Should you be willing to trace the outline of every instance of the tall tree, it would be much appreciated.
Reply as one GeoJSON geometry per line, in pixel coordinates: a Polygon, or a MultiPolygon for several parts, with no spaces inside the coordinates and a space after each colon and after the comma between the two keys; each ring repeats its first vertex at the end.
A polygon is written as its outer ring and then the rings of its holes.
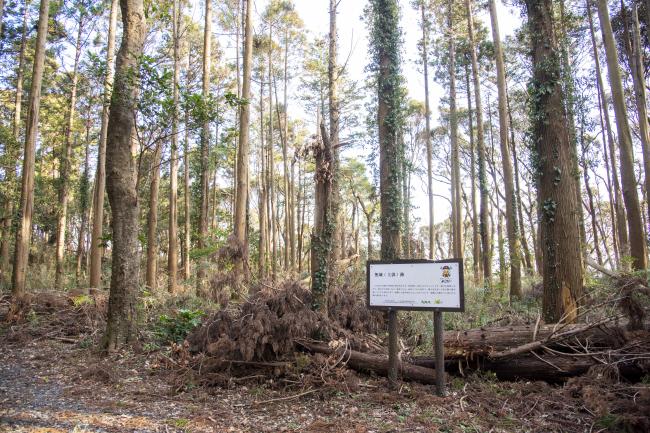
{"type": "Polygon", "coordinates": [[[422,32],[421,53],[423,67],[425,96],[425,123],[426,129],[425,133],[427,160],[427,185],[428,207],[428,214],[429,218],[428,225],[428,231],[429,251],[428,255],[429,259],[434,259],[434,240],[435,236],[434,219],[434,210],[433,187],[432,183],[433,175],[433,158],[431,134],[430,117],[429,91],[428,62],[428,48],[429,30],[430,24],[427,18],[425,8],[425,1],[420,2],[422,32]]]}
{"type": "Polygon", "coordinates": [[[26,284],[26,272],[28,263],[29,249],[31,242],[34,197],[35,159],[35,148],[38,132],[41,93],[49,15],[49,0],[41,0],[39,11],[39,17],[32,73],[32,81],[30,91],[28,113],[26,126],[21,186],[21,193],[19,213],[19,226],[16,234],[12,280],[12,292],[14,296],[20,296],[24,293],[26,284]]]}
{"type": "Polygon", "coordinates": [[[572,175],[572,153],[562,83],[558,43],[554,31],[553,0],[526,0],[533,69],[533,75],[530,86],[530,114],[533,134],[535,171],[538,190],[538,203],[541,213],[541,239],[543,254],[543,315],[546,322],[571,321],[576,319],[578,303],[582,293],[583,281],[583,269],[576,208],[582,204],[576,202],[576,184],[572,175]]]}
{"type": "MultiPolygon", "coordinates": [[[[29,7],[29,1],[26,1],[23,10],[23,14],[20,49],[18,57],[18,64],[16,76],[16,90],[14,100],[14,108],[12,128],[12,135],[17,144],[20,139],[20,133],[25,66],[27,42],[27,35],[28,27],[27,22],[29,7]]],[[[8,194],[5,200],[4,207],[4,217],[2,234],[2,238],[0,244],[0,275],[3,281],[9,282],[11,277],[9,272],[10,266],[10,238],[12,234],[12,226],[14,210],[14,203],[13,196],[8,194]]],[[[6,182],[11,186],[16,176],[16,163],[10,162],[11,166],[7,167],[6,176],[6,182]]]]}
{"type": "Polygon", "coordinates": [[[448,54],[449,96],[449,119],[451,150],[451,189],[453,253],[454,258],[463,258],[463,229],[461,180],[460,175],[460,158],[458,138],[458,120],[456,94],[456,62],[455,58],[456,52],[455,33],[453,19],[453,0],[448,0],[447,23],[448,54]]]}
{"type": "Polygon", "coordinates": [[[160,180],[160,167],[162,158],[163,148],[162,143],[158,141],[155,146],[152,157],[151,170],[151,180],[149,194],[149,207],[147,217],[147,233],[146,262],[145,283],[146,287],[153,291],[157,289],[158,240],[157,238],[158,220],[158,211],[160,180]]]}
{"type": "Polygon", "coordinates": [[[234,234],[242,249],[241,259],[237,262],[236,272],[241,276],[247,275],[248,242],[246,237],[247,231],[247,210],[249,183],[249,138],[250,116],[251,80],[253,45],[252,6],[252,0],[245,0],[246,4],[245,14],[244,43],[243,75],[242,92],[241,97],[244,102],[240,107],[239,128],[240,126],[237,160],[237,174],[236,195],[234,225],[234,234]]]}
{"type": "MultiPolygon", "coordinates": [[[[508,236],[508,250],[510,258],[510,298],[520,298],[522,294],[521,281],[521,270],[519,228],[517,213],[517,195],[515,191],[513,179],[513,170],[508,139],[509,125],[507,103],[506,80],[503,51],[501,43],[495,0],[490,0],[489,5],[497,71],[498,103],[499,120],[500,144],[506,200],[506,228],[508,236]]],[[[468,11],[470,41],[474,39],[471,6],[472,8],[472,0],[466,0],[468,11]]]]}
{"type": "Polygon", "coordinates": [[[104,82],[104,88],[103,103],[95,180],[93,203],[93,211],[90,256],[90,266],[89,283],[90,287],[97,288],[101,286],[103,246],[103,230],[104,202],[106,187],[106,145],[109,114],[109,107],[113,85],[115,64],[115,46],[118,6],[118,0],[112,0],[111,4],[106,52],[106,74],[104,82]]]}
{"type": "MultiPolygon", "coordinates": [[[[209,152],[210,130],[210,122],[207,115],[203,122],[200,140],[200,197],[199,230],[197,246],[200,250],[206,246],[208,234],[209,179],[209,152]]],[[[206,106],[210,96],[212,37],[212,0],[205,0],[204,23],[204,31],[202,65],[202,95],[206,106]]],[[[197,274],[197,287],[203,290],[206,276],[206,269],[207,265],[204,262],[199,264],[197,274]]]]}
{"type": "Polygon", "coordinates": [[[647,268],[646,243],[641,215],[641,211],[636,186],[632,140],[624,97],[624,93],[621,78],[621,74],[618,63],[618,52],[614,38],[606,0],[597,0],[597,6],[603,40],[605,45],[606,60],[615,114],[619,145],[622,181],[623,198],[627,212],[627,218],[630,248],[633,269],[643,269],[647,268]]]}
{"type": "Polygon", "coordinates": [[[55,288],[60,289],[63,283],[65,245],[69,196],[69,179],[71,170],[72,144],[72,133],[76,113],[77,93],[79,63],[82,51],[83,35],[86,18],[86,14],[85,5],[80,5],[80,9],[77,24],[78,25],[75,46],[75,50],[73,68],[71,78],[71,83],[70,96],[67,115],[67,124],[65,130],[64,146],[60,156],[59,201],[56,246],[56,255],[55,288]]]}
{"type": "MultiPolygon", "coordinates": [[[[400,170],[403,156],[403,147],[400,142],[400,138],[404,105],[404,94],[402,86],[401,65],[401,42],[400,12],[397,0],[370,0],[370,38],[371,66],[376,81],[377,99],[377,126],[380,160],[380,169],[381,243],[381,260],[394,260],[400,258],[402,218],[402,198],[400,170]]],[[[390,368],[389,381],[394,388],[397,384],[396,358],[397,350],[397,317],[394,310],[388,313],[388,326],[390,330],[389,349],[389,362],[390,368]]]]}
{"type": "Polygon", "coordinates": [[[173,69],[172,95],[173,102],[172,113],[172,123],[170,155],[170,176],[169,199],[168,244],[168,292],[172,293],[176,291],[178,264],[178,150],[179,96],[180,74],[180,36],[182,17],[182,12],[180,0],[173,0],[172,11],[173,64],[174,70],[173,69]]]}
{"type": "Polygon", "coordinates": [[[142,53],[146,33],[143,0],[120,0],[123,28],[122,42],[116,58],[115,78],[111,100],[107,133],[106,165],[107,173],[107,191],[112,213],[111,223],[112,233],[112,266],[107,324],[102,343],[103,348],[110,351],[130,342],[135,338],[136,311],[136,298],[139,285],[138,195],[136,187],[137,167],[132,150],[132,141],[135,135],[135,111],[138,95],[138,78],[139,60],[142,53]]]}
{"type": "Polygon", "coordinates": [[[344,232],[340,219],[341,196],[340,185],[340,176],[339,123],[340,117],[339,84],[340,70],[338,66],[338,49],[337,8],[340,0],[330,0],[329,7],[330,22],[329,31],[328,78],[329,120],[329,139],[332,152],[332,199],[331,216],[334,226],[332,255],[329,259],[330,265],[328,287],[333,288],[337,281],[338,268],[337,263],[344,253],[344,246],[337,240],[341,237],[336,235],[344,232]]]}

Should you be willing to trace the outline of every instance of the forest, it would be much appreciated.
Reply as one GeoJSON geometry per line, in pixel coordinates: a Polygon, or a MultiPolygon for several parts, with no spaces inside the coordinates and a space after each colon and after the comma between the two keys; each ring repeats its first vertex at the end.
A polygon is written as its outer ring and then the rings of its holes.
{"type": "Polygon", "coordinates": [[[650,82],[650,0],[0,0],[0,432],[538,432],[650,432],[650,119],[646,100],[650,82]],[[427,262],[456,260],[464,277],[464,310],[459,312],[378,310],[370,307],[370,263],[409,261],[427,262]]]}

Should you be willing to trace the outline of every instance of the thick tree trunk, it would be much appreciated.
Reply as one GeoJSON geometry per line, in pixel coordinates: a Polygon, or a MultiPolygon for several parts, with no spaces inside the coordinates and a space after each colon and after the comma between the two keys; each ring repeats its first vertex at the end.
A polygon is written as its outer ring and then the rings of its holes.
{"type": "Polygon", "coordinates": [[[339,131],[339,121],[340,113],[338,89],[340,71],[338,65],[338,50],[337,7],[341,0],[329,0],[329,9],[330,22],[329,31],[328,76],[329,122],[329,139],[332,153],[331,220],[333,227],[333,240],[328,276],[328,289],[336,287],[338,276],[338,268],[337,263],[345,254],[345,248],[343,244],[344,228],[340,220],[341,195],[339,183],[340,172],[339,131]]]}
{"type": "Polygon", "coordinates": [[[39,18],[32,73],[32,82],[30,91],[28,112],[25,136],[19,215],[19,225],[16,234],[12,280],[12,292],[14,296],[18,297],[24,294],[26,287],[26,274],[32,230],[32,222],[34,195],[35,161],[35,146],[37,141],[42,80],[44,66],[46,42],[48,30],[49,10],[49,0],[41,0],[39,11],[39,18]]]}
{"type": "MultiPolygon", "coordinates": [[[[189,140],[189,125],[190,119],[189,114],[189,110],[185,110],[185,131],[183,155],[184,187],[184,237],[183,241],[184,247],[183,276],[186,281],[191,277],[191,261],[190,257],[191,243],[191,222],[190,191],[190,163],[189,140]]],[[[192,70],[191,59],[191,54],[192,50],[188,48],[187,81],[187,86],[191,83],[192,70]]]]}
{"type": "MultiPolygon", "coordinates": [[[[299,345],[314,353],[320,353],[328,355],[335,354],[345,360],[347,365],[356,370],[367,372],[372,372],[385,376],[389,376],[389,358],[383,355],[374,355],[343,348],[337,349],[333,348],[326,344],[318,343],[301,342],[299,345]]],[[[435,384],[436,372],[434,369],[411,364],[406,362],[400,361],[398,364],[398,373],[401,379],[415,381],[426,384],[435,384]]]]}
{"type": "Polygon", "coordinates": [[[541,247],[543,251],[543,315],[546,322],[572,321],[576,318],[578,305],[583,289],[583,269],[577,218],[580,203],[576,203],[576,182],[572,175],[572,153],[561,84],[561,75],[558,45],[555,37],[552,4],[551,0],[534,1],[526,0],[532,47],[533,79],[531,117],[535,147],[534,153],[537,166],[538,201],[541,213],[541,247]]]}
{"type": "Polygon", "coordinates": [[[597,0],[598,12],[605,49],[608,69],[617,127],[620,156],[623,193],[623,198],[627,212],[627,219],[629,235],[630,251],[633,261],[633,269],[643,269],[647,268],[646,247],[646,241],[641,216],[640,206],[636,186],[632,141],[625,103],[620,71],[618,63],[618,53],[613,34],[606,0],[597,0]]]}
{"type": "Polygon", "coordinates": [[[75,46],[75,54],[71,82],[70,97],[67,116],[67,123],[65,131],[64,147],[60,156],[59,205],[57,225],[56,254],[55,288],[62,289],[64,274],[65,246],[67,223],[67,213],[69,198],[69,178],[71,170],[72,144],[72,132],[76,110],[79,59],[81,55],[82,40],[84,25],[85,14],[82,10],[79,17],[77,36],[75,46]]]}
{"type": "Polygon", "coordinates": [[[107,170],[107,191],[112,213],[111,223],[112,231],[112,266],[108,314],[106,329],[102,344],[105,349],[111,351],[135,339],[136,311],[136,299],[139,286],[138,196],[136,186],[137,167],[132,150],[132,140],[135,133],[134,111],[138,95],[138,80],[133,80],[133,71],[138,71],[138,60],[142,53],[146,31],[143,0],[120,0],[123,25],[123,37],[116,61],[115,83],[113,89],[107,133],[106,166],[107,170]]]}
{"type": "MultiPolygon", "coordinates": [[[[239,120],[240,128],[237,158],[237,174],[234,231],[234,235],[242,249],[241,257],[237,259],[235,270],[238,278],[248,279],[248,251],[247,228],[247,210],[249,183],[249,138],[250,104],[246,103],[240,107],[239,120]]],[[[244,36],[244,53],[243,74],[242,97],[246,102],[250,100],[253,41],[252,13],[252,0],[246,0],[246,10],[244,36]]]]}
{"type": "MultiPolygon", "coordinates": [[[[508,139],[509,123],[507,104],[506,80],[503,53],[501,44],[495,0],[489,0],[492,33],[495,51],[497,75],[500,144],[506,200],[505,206],[506,210],[506,227],[508,238],[508,248],[510,260],[510,300],[522,297],[521,278],[521,270],[519,230],[518,216],[516,211],[518,198],[513,184],[513,170],[508,139]]],[[[470,40],[473,46],[473,26],[471,8],[471,0],[467,0],[470,40]]]]}
{"type": "Polygon", "coordinates": [[[112,0],[110,12],[106,60],[107,70],[104,85],[103,103],[97,162],[93,203],[93,211],[90,256],[90,264],[89,287],[96,288],[101,288],[103,244],[104,206],[104,201],[106,189],[106,146],[109,115],[109,107],[113,85],[115,65],[115,43],[117,23],[117,19],[119,0],[112,0]]]}
{"type": "Polygon", "coordinates": [[[152,162],[151,169],[152,175],[149,194],[149,205],[147,221],[147,241],[146,264],[146,274],[145,285],[152,291],[156,291],[157,287],[158,242],[157,236],[158,228],[158,208],[160,180],[160,168],[163,149],[162,148],[162,143],[158,143],[155,148],[152,158],[152,162]]]}

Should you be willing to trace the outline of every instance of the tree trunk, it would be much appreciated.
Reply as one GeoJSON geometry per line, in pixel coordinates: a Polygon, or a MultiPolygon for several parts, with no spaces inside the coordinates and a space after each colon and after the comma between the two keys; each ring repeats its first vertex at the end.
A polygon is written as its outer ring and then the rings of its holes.
{"type": "Polygon", "coordinates": [[[612,234],[615,253],[617,264],[620,268],[620,256],[628,254],[629,250],[625,212],[619,181],[618,168],[616,160],[615,146],[609,116],[607,100],[604,90],[604,86],[601,73],[600,63],[594,28],[591,7],[591,1],[587,0],[587,9],[596,75],[596,82],[598,93],[598,102],[603,139],[604,152],[607,170],[609,175],[609,170],[608,159],[611,163],[611,174],[612,186],[607,185],[610,196],[610,204],[615,215],[612,219],[612,234]]]}
{"type": "Polygon", "coordinates": [[[261,71],[260,78],[260,164],[261,166],[258,181],[260,191],[259,196],[259,220],[260,226],[259,230],[260,234],[258,251],[259,255],[259,261],[258,266],[259,278],[264,279],[267,275],[267,249],[266,247],[268,235],[267,228],[267,196],[266,181],[267,177],[266,172],[266,157],[264,137],[264,97],[263,92],[264,88],[263,79],[264,74],[261,71]]]}
{"type": "Polygon", "coordinates": [[[151,167],[152,177],[149,194],[149,207],[147,221],[147,246],[146,277],[145,284],[153,293],[157,288],[157,273],[158,251],[157,227],[158,219],[159,185],[160,187],[160,168],[163,149],[162,148],[162,143],[157,143],[152,158],[152,163],[151,167]]]}
{"type": "MultiPolygon", "coordinates": [[[[200,199],[199,232],[197,245],[200,251],[207,246],[208,230],[209,183],[209,153],[210,131],[210,120],[205,118],[202,127],[200,142],[200,199]]],[[[203,47],[202,70],[202,96],[206,102],[210,96],[211,66],[211,55],[212,35],[211,31],[212,23],[212,0],[205,0],[205,14],[203,47]]],[[[197,276],[197,290],[202,294],[204,289],[207,270],[207,259],[203,256],[198,265],[197,276]]],[[[203,250],[200,254],[204,255],[203,250]]]]}
{"type": "Polygon", "coordinates": [[[112,351],[136,338],[136,299],[139,286],[138,197],[136,186],[137,167],[132,150],[132,138],[135,133],[135,125],[134,112],[138,95],[139,81],[133,79],[133,71],[138,71],[138,61],[142,53],[146,31],[143,0],[120,0],[123,25],[123,37],[116,61],[115,83],[113,89],[107,133],[106,166],[107,170],[107,191],[112,213],[111,223],[112,231],[112,266],[107,324],[102,344],[105,350],[112,351]]]}
{"type": "MultiPolygon", "coordinates": [[[[247,229],[247,209],[249,182],[249,138],[250,104],[246,103],[240,106],[240,129],[237,158],[237,174],[234,233],[239,245],[242,249],[241,256],[237,261],[235,271],[239,278],[248,279],[248,252],[247,229]]],[[[244,52],[242,98],[249,102],[251,93],[250,89],[251,83],[253,40],[252,15],[252,0],[246,0],[246,10],[244,36],[244,52]]],[[[235,289],[239,290],[239,283],[235,289]]]]}
{"type": "Polygon", "coordinates": [[[168,293],[174,293],[176,289],[178,261],[178,150],[178,135],[179,93],[178,88],[180,84],[180,34],[182,11],[179,0],[173,0],[173,61],[174,65],[173,78],[173,107],[172,130],[170,153],[170,177],[169,200],[168,243],[168,293]]]}
{"type": "Polygon", "coordinates": [[[329,5],[330,24],[329,29],[328,76],[329,120],[329,139],[332,152],[332,164],[331,219],[333,226],[333,239],[328,276],[328,288],[332,288],[336,285],[338,277],[338,270],[337,261],[344,256],[344,246],[339,239],[343,239],[344,229],[340,219],[341,196],[339,182],[340,173],[339,128],[340,107],[339,106],[338,81],[341,73],[338,66],[338,50],[337,7],[341,0],[330,0],[329,5]]]}
{"type": "Polygon", "coordinates": [[[449,87],[449,113],[451,156],[451,181],[452,227],[453,257],[463,259],[462,212],[462,207],[460,169],[460,160],[458,138],[458,118],[456,104],[456,64],[455,56],[456,52],[455,35],[453,25],[453,1],[448,1],[447,31],[449,60],[448,61],[449,87]]]}
{"type": "Polygon", "coordinates": [[[610,83],[614,105],[620,153],[623,194],[623,198],[627,212],[627,218],[630,247],[630,254],[633,260],[632,267],[636,270],[645,269],[647,265],[645,239],[637,190],[634,168],[634,159],[631,134],[628,121],[618,60],[618,53],[611,26],[607,2],[606,0],[597,0],[598,11],[606,54],[610,83]]]}
{"type": "Polygon", "coordinates": [[[16,234],[12,280],[12,292],[14,296],[18,297],[24,294],[26,287],[26,272],[28,264],[29,250],[31,243],[35,169],[35,148],[38,131],[40,103],[42,80],[44,66],[46,42],[48,30],[49,10],[49,0],[41,0],[39,11],[39,18],[32,73],[32,82],[30,92],[28,113],[25,136],[19,215],[19,226],[16,234]]]}
{"type": "Polygon", "coordinates": [[[89,195],[89,177],[90,173],[89,162],[90,132],[91,126],[91,111],[92,107],[89,103],[87,112],[86,121],[85,153],[84,162],[84,168],[80,183],[80,208],[81,218],[78,236],[76,258],[76,280],[77,286],[81,285],[81,279],[83,263],[83,258],[85,254],[86,232],[86,228],[90,209],[88,201],[89,195]]]}
{"type": "Polygon", "coordinates": [[[115,43],[117,23],[117,19],[119,0],[112,0],[110,12],[106,60],[106,74],[104,85],[103,104],[95,181],[90,255],[90,269],[89,284],[91,288],[101,288],[103,245],[104,202],[106,187],[106,151],[107,131],[109,116],[109,105],[111,101],[111,94],[113,86],[115,65],[115,43]]]}
{"type": "MultiPolygon", "coordinates": [[[[515,191],[513,180],[513,170],[508,140],[509,124],[507,105],[506,81],[504,61],[499,31],[495,0],[490,0],[490,10],[492,33],[495,51],[497,76],[500,143],[506,200],[505,206],[506,210],[506,227],[508,238],[508,248],[510,260],[510,300],[522,297],[519,228],[517,213],[517,195],[515,191]]],[[[471,0],[467,0],[470,39],[473,47],[473,28],[471,8],[471,0]]]]}
{"type": "Polygon", "coordinates": [[[466,89],[467,88],[468,131],[470,147],[470,170],[471,192],[471,205],[469,211],[472,215],[471,219],[472,225],[473,269],[473,275],[474,283],[477,287],[482,285],[481,263],[481,251],[479,225],[476,201],[476,167],[474,129],[472,102],[471,87],[470,81],[471,75],[468,63],[465,66],[466,89]]]}
{"type": "MultiPolygon", "coordinates": [[[[9,158],[10,162],[6,169],[6,182],[10,186],[12,194],[8,194],[5,199],[4,208],[4,218],[2,222],[2,238],[0,241],[0,282],[9,282],[11,277],[9,273],[10,265],[10,242],[14,217],[14,197],[15,187],[12,185],[16,178],[16,161],[18,158],[18,149],[15,149],[14,156],[17,158],[9,158]]],[[[22,109],[23,87],[27,38],[27,26],[28,8],[29,2],[26,2],[23,11],[22,32],[16,81],[16,88],[12,132],[15,142],[18,143],[20,139],[20,128],[22,109]]]]}
{"type": "Polygon", "coordinates": [[[72,154],[72,130],[74,127],[74,120],[76,112],[78,73],[79,60],[81,55],[82,40],[84,25],[85,14],[82,10],[79,17],[77,36],[75,46],[75,54],[71,82],[70,97],[67,116],[67,125],[65,131],[64,148],[60,156],[59,201],[59,208],[57,226],[56,253],[55,288],[62,289],[64,275],[65,245],[67,222],[67,211],[69,199],[69,178],[71,170],[70,166],[72,154]]]}
{"type": "Polygon", "coordinates": [[[538,201],[541,213],[541,247],[543,251],[543,315],[546,322],[574,321],[577,315],[578,301],[582,297],[583,269],[577,218],[576,183],[572,175],[572,160],[571,147],[561,83],[561,73],[558,46],[555,36],[552,4],[551,0],[534,1],[526,0],[532,47],[533,77],[531,119],[533,128],[534,156],[537,166],[538,201]]]}
{"type": "MultiPolygon", "coordinates": [[[[183,157],[184,169],[184,240],[183,238],[184,247],[183,276],[185,280],[189,280],[191,273],[191,261],[190,257],[191,243],[191,219],[190,196],[190,164],[189,141],[189,125],[190,119],[189,114],[189,110],[185,110],[185,131],[183,157]]],[[[191,46],[188,51],[187,85],[191,84],[191,73],[192,69],[191,60],[191,46]]]]}
{"type": "Polygon", "coordinates": [[[435,251],[434,242],[435,237],[434,220],[434,210],[433,187],[432,183],[433,177],[433,155],[431,135],[429,95],[428,60],[428,53],[429,23],[426,17],[424,1],[421,5],[422,33],[422,47],[421,51],[424,73],[425,101],[425,124],[426,130],[425,134],[427,161],[427,184],[428,206],[428,216],[429,214],[428,229],[429,251],[428,255],[429,259],[433,260],[435,251]]]}

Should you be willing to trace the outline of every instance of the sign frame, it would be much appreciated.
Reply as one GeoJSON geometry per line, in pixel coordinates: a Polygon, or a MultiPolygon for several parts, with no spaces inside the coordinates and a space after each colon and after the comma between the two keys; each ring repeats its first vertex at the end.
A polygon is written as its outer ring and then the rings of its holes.
{"type": "Polygon", "coordinates": [[[366,307],[372,310],[389,311],[423,311],[446,312],[465,312],[465,293],[463,259],[452,259],[435,260],[421,259],[409,259],[387,260],[369,260],[366,264],[366,307]],[[372,306],[370,303],[370,265],[410,264],[429,264],[431,263],[454,263],[458,264],[459,274],[460,307],[456,308],[450,307],[417,307],[395,306],[380,306],[376,305],[372,306]]]}

